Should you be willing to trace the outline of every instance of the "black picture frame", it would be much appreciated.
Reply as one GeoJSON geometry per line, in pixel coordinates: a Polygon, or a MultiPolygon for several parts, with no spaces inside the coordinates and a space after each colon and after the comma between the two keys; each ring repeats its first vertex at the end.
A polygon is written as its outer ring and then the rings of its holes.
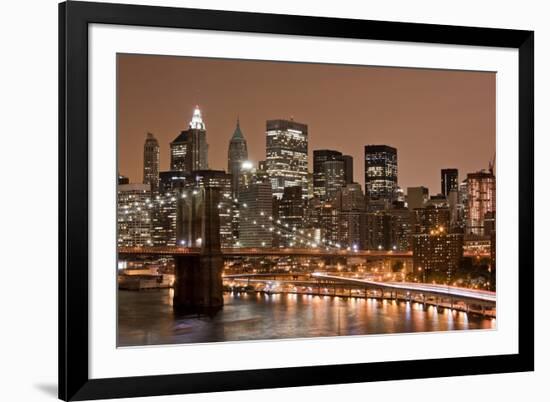
{"type": "Polygon", "coordinates": [[[59,5],[59,398],[66,400],[82,400],[283,387],[511,372],[534,371],[534,32],[530,31],[329,18],[131,5],[111,4],[70,1],[59,5]],[[519,50],[519,150],[519,284],[519,342],[517,354],[320,366],[100,379],[89,379],[88,320],[88,179],[89,175],[88,160],[88,27],[91,23],[157,27],[188,28],[205,30],[313,36],[514,48],[519,50]]]}

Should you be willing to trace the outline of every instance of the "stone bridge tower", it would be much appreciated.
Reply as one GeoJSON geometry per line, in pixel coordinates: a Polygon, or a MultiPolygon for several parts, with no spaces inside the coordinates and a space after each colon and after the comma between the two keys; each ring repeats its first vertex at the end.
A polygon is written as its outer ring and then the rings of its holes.
{"type": "Polygon", "coordinates": [[[177,233],[181,235],[185,234],[189,239],[188,245],[201,248],[200,256],[175,256],[175,276],[173,306],[175,310],[180,312],[213,314],[223,307],[223,299],[222,276],[223,260],[221,252],[220,233],[220,223],[218,207],[220,200],[220,188],[205,186],[182,194],[178,208],[177,233]]]}

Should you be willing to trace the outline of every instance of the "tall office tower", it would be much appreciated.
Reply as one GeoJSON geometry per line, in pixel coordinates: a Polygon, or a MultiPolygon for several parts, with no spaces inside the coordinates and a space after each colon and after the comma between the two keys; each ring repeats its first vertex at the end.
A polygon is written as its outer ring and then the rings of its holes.
{"type": "Polygon", "coordinates": [[[188,172],[195,170],[204,170],[208,169],[208,145],[206,141],[206,128],[202,118],[201,112],[197,105],[194,111],[193,117],[189,124],[188,130],[182,131],[179,136],[170,143],[171,160],[170,169],[188,172]]]}
{"type": "Polygon", "coordinates": [[[143,177],[143,183],[150,184],[152,193],[158,192],[159,182],[160,151],[159,143],[152,133],[147,133],[146,139],[144,145],[144,154],[143,177]]]}
{"type": "Polygon", "coordinates": [[[272,214],[272,188],[270,182],[253,182],[245,187],[240,189],[239,198],[239,239],[236,245],[242,247],[272,247],[272,239],[271,222],[269,218],[272,214]]]}
{"type": "Polygon", "coordinates": [[[266,123],[266,169],[271,181],[272,187],[273,195],[280,199],[283,194],[283,188],[291,186],[301,186],[303,189],[303,197],[307,196],[308,130],[307,125],[296,122],[292,120],[268,120],[266,123]]]}
{"type": "Polygon", "coordinates": [[[233,218],[234,211],[233,206],[233,199],[231,193],[232,176],[222,170],[196,170],[191,173],[193,181],[190,181],[189,187],[192,191],[207,188],[214,188],[218,189],[220,199],[217,208],[219,216],[220,236],[221,248],[233,247],[236,241],[234,237],[233,218]]]}
{"type": "Polygon", "coordinates": [[[466,231],[467,234],[483,235],[484,227],[484,217],[487,212],[492,212],[496,210],[496,182],[495,177],[492,172],[486,171],[480,171],[475,173],[468,173],[467,178],[468,206],[467,214],[466,231]]]}
{"type": "Polygon", "coordinates": [[[328,160],[323,163],[323,171],[325,186],[325,200],[332,200],[335,195],[340,188],[346,184],[345,179],[345,162],[341,159],[328,160]]]}
{"type": "Polygon", "coordinates": [[[232,137],[229,143],[228,154],[228,172],[232,175],[231,182],[231,191],[233,199],[238,198],[239,186],[239,178],[243,163],[248,160],[247,143],[241,131],[239,119],[237,119],[237,124],[232,137]]]}
{"type": "Polygon", "coordinates": [[[151,189],[149,184],[122,184],[117,186],[117,246],[136,247],[147,246],[152,244],[151,239],[151,223],[149,206],[151,189]]]}
{"type": "Polygon", "coordinates": [[[452,190],[458,190],[458,169],[454,168],[450,168],[446,169],[441,169],[441,194],[447,197],[452,190]]]}
{"type": "Polygon", "coordinates": [[[390,204],[395,198],[395,193],[397,188],[398,176],[398,172],[397,149],[386,145],[368,145],[364,147],[365,167],[365,194],[369,203],[372,200],[383,200],[390,204]]]}
{"type": "Polygon", "coordinates": [[[413,266],[414,272],[419,274],[423,282],[428,282],[435,281],[439,283],[449,283],[453,274],[459,267],[463,252],[463,239],[464,235],[460,233],[449,233],[443,229],[430,231],[429,233],[413,235],[413,266]]]}
{"type": "Polygon", "coordinates": [[[418,208],[423,208],[429,200],[429,190],[425,187],[422,186],[418,187],[407,187],[407,204],[408,208],[412,211],[418,208]]]}
{"type": "Polygon", "coordinates": [[[342,160],[342,153],[338,151],[332,150],[322,149],[324,150],[313,150],[313,187],[314,195],[319,197],[325,200],[326,184],[324,163],[327,161],[338,160],[342,160]]]}
{"type": "Polygon", "coordinates": [[[353,173],[353,157],[349,155],[344,155],[343,154],[342,159],[344,162],[344,166],[345,182],[346,184],[350,184],[354,182],[353,173]]]}
{"type": "Polygon", "coordinates": [[[277,202],[278,206],[278,212],[277,216],[283,226],[287,229],[282,239],[285,242],[279,243],[287,247],[299,246],[295,238],[296,234],[295,232],[303,228],[305,201],[302,196],[302,192],[303,190],[301,186],[294,186],[292,187],[285,187],[282,198],[277,202]]]}

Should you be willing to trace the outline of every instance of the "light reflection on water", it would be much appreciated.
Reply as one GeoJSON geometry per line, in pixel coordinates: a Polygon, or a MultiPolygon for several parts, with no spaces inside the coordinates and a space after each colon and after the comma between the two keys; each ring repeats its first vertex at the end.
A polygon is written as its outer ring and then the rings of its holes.
{"type": "Polygon", "coordinates": [[[418,303],[368,299],[293,294],[229,293],[224,294],[224,308],[212,318],[201,316],[175,316],[172,309],[172,290],[136,291],[118,291],[118,306],[118,346],[126,346],[231,341],[331,336],[476,329],[490,329],[495,327],[497,321],[446,309],[439,312],[432,306],[424,306],[418,303]]]}

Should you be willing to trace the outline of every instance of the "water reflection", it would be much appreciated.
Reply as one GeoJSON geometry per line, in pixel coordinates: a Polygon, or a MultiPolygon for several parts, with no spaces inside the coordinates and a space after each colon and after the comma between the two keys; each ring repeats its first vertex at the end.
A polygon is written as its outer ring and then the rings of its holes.
{"type": "Polygon", "coordinates": [[[438,311],[435,307],[412,302],[407,302],[293,294],[228,293],[224,295],[225,307],[215,317],[174,315],[172,308],[172,290],[160,290],[136,292],[120,290],[118,296],[118,345],[123,346],[209,342],[347,335],[435,331],[494,328],[497,321],[446,309],[438,311]]]}

